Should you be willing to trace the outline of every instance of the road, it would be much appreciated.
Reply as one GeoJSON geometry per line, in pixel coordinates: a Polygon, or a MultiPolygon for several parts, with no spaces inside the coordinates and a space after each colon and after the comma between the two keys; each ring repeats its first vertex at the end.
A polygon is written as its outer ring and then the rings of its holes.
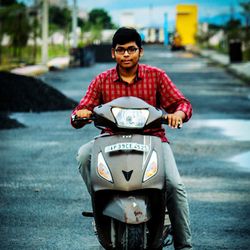
{"type": "MultiPolygon", "coordinates": [[[[146,47],[142,62],[160,67],[165,70],[171,78],[193,104],[194,114],[191,120],[180,131],[168,129],[167,133],[173,149],[180,172],[187,189],[189,200],[194,249],[200,250],[237,249],[249,249],[250,241],[250,198],[249,194],[250,186],[250,137],[249,133],[250,125],[250,87],[226,72],[223,68],[216,67],[203,58],[196,57],[186,52],[178,52],[174,54],[160,47],[146,47]]],[[[88,141],[100,132],[90,125],[80,130],[74,130],[69,123],[70,110],[59,112],[29,113],[16,113],[12,116],[28,126],[25,128],[0,131],[0,166],[1,170],[0,181],[0,215],[1,225],[0,229],[1,249],[87,249],[99,249],[97,241],[92,230],[91,219],[81,217],[81,211],[91,209],[89,197],[78,172],[75,160],[75,154],[80,145],[88,141]]],[[[112,63],[96,64],[89,68],[77,68],[54,72],[49,72],[41,77],[44,81],[58,89],[68,96],[78,101],[84,93],[91,79],[98,73],[112,66],[112,63]]]]}

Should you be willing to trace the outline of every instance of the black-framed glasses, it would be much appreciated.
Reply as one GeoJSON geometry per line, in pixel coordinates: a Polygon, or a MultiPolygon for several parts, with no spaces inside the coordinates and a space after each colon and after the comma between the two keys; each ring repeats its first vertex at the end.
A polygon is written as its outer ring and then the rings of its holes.
{"type": "Polygon", "coordinates": [[[117,54],[121,55],[125,54],[126,50],[128,53],[129,54],[134,54],[139,48],[133,46],[126,48],[120,47],[116,48],[115,51],[117,54]]]}

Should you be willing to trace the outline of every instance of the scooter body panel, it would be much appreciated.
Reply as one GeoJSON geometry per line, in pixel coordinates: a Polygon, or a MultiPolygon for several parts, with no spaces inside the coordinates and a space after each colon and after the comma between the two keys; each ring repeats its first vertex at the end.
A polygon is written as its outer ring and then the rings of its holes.
{"type": "Polygon", "coordinates": [[[140,190],[150,188],[159,189],[163,189],[164,186],[165,176],[161,141],[160,138],[152,136],[135,134],[130,135],[123,134],[125,135],[116,135],[100,137],[95,140],[92,154],[91,171],[92,189],[94,193],[101,190],[114,190],[127,191],[140,190]],[[111,172],[113,181],[110,182],[100,176],[97,171],[98,159],[97,154],[102,153],[104,159],[111,172]],[[146,168],[152,155],[153,151],[156,152],[158,169],[156,174],[148,180],[144,181],[143,180],[146,168]]]}
{"type": "Polygon", "coordinates": [[[99,240],[103,247],[107,249],[112,249],[111,235],[110,226],[110,220],[114,219],[126,224],[140,224],[147,223],[147,227],[150,233],[148,241],[149,246],[153,249],[162,245],[163,240],[162,235],[164,223],[166,196],[166,188],[162,144],[160,138],[154,136],[135,134],[127,134],[119,135],[115,135],[99,137],[95,140],[92,153],[91,168],[92,193],[91,194],[93,209],[99,240]],[[101,152],[112,176],[112,182],[108,181],[99,175],[97,170],[98,156],[101,152]],[[148,180],[143,181],[145,171],[154,151],[157,156],[157,173],[148,180]]]}
{"type": "Polygon", "coordinates": [[[151,218],[150,209],[149,211],[146,197],[142,196],[143,197],[135,196],[124,196],[122,197],[118,195],[112,200],[111,200],[105,208],[103,212],[104,215],[115,219],[125,223],[132,224],[138,224],[146,222],[151,218]]]}

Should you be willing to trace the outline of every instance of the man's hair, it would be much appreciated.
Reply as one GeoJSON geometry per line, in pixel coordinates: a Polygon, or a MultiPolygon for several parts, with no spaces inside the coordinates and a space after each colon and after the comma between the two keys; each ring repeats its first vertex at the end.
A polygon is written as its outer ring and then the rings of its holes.
{"type": "Polygon", "coordinates": [[[117,44],[121,44],[121,45],[125,44],[129,42],[133,42],[133,40],[140,49],[142,47],[142,43],[140,34],[138,33],[136,29],[127,27],[120,27],[115,33],[113,37],[112,44],[112,48],[115,48],[117,44]]]}

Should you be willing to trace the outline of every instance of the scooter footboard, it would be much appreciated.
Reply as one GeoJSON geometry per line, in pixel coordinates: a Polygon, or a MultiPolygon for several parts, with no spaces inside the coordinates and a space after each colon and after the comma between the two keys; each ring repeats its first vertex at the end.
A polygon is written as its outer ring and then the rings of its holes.
{"type": "Polygon", "coordinates": [[[143,223],[148,221],[151,217],[150,211],[148,206],[146,197],[142,196],[131,196],[125,197],[119,196],[115,196],[107,205],[103,211],[103,214],[125,223],[130,224],[138,224],[143,223]]]}

